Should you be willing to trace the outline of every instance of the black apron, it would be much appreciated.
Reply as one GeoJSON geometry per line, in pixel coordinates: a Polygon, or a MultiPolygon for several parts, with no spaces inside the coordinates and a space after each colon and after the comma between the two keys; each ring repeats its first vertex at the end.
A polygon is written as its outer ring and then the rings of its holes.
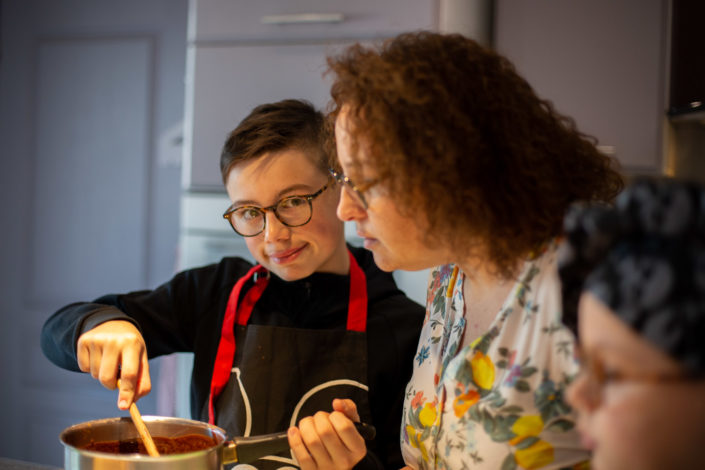
{"type": "MultiPolygon", "coordinates": [[[[369,422],[370,415],[367,391],[367,343],[366,338],[367,300],[366,277],[350,252],[350,296],[348,306],[347,328],[338,330],[317,330],[247,324],[253,308],[265,289],[269,279],[269,272],[260,265],[255,266],[235,284],[229,297],[212,377],[208,408],[209,422],[225,429],[230,437],[256,435],[284,431],[305,417],[314,415],[318,411],[330,411],[333,398],[350,398],[356,403],[361,419],[369,422]]],[[[275,456],[268,456],[249,465],[235,465],[236,469],[258,468],[268,470],[298,468],[291,452],[287,451],[275,456]]]]}

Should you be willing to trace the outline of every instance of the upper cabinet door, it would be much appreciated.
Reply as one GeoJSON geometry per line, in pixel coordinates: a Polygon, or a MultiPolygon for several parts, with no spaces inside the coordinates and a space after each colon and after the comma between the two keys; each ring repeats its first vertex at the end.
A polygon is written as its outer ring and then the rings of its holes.
{"type": "Polygon", "coordinates": [[[613,154],[629,174],[660,173],[662,165],[662,143],[665,103],[667,1],[663,0],[578,0],[567,2],[560,0],[542,0],[535,2],[498,2],[495,14],[495,48],[510,59],[539,95],[552,102],[559,111],[574,118],[580,130],[597,138],[604,152],[613,154]]]}
{"type": "Polygon", "coordinates": [[[220,153],[227,136],[254,107],[260,104],[291,98],[308,100],[320,110],[328,103],[330,85],[323,77],[326,55],[336,50],[336,44],[317,44],[297,45],[260,45],[228,47],[199,47],[192,51],[194,69],[192,77],[193,83],[187,85],[194,94],[187,101],[187,132],[185,142],[187,153],[184,162],[184,187],[193,190],[223,190],[219,164],[220,153]]]}
{"type": "Polygon", "coordinates": [[[327,56],[357,41],[368,42],[394,36],[403,31],[423,29],[436,29],[438,0],[191,0],[189,15],[189,38],[187,63],[183,175],[182,186],[189,191],[224,191],[219,166],[220,151],[228,133],[257,105],[289,98],[306,99],[322,110],[328,102],[330,84],[324,77],[327,56]]]}
{"type": "Polygon", "coordinates": [[[353,37],[358,38],[391,36],[403,31],[418,29],[433,29],[436,23],[437,1],[433,0],[227,0],[192,0],[189,30],[189,40],[199,42],[219,41],[341,38],[353,37]]]}

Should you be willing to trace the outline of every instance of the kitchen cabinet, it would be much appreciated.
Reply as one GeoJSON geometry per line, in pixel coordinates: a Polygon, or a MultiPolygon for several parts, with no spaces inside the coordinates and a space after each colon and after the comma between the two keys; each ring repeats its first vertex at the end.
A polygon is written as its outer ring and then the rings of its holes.
{"type": "MultiPolygon", "coordinates": [[[[76,301],[87,301],[108,293],[155,287],[173,274],[179,224],[180,167],[161,158],[159,142],[183,117],[187,0],[85,0],[65,2],[50,0],[26,0],[1,2],[0,137],[3,147],[0,163],[0,220],[4,221],[0,251],[0,316],[3,325],[0,334],[0,413],[3,429],[0,441],[0,468],[20,469],[22,461],[54,467],[63,467],[63,448],[58,438],[61,431],[74,423],[123,414],[116,407],[117,395],[90,376],[61,369],[45,358],[40,347],[40,330],[45,320],[60,307],[76,301]]],[[[157,386],[153,392],[138,403],[143,414],[157,414],[157,386]]],[[[161,359],[149,362],[153,381],[160,375],[161,359]]]]}
{"type": "Polygon", "coordinates": [[[667,32],[668,0],[572,0],[539,0],[528,2],[497,0],[494,25],[496,49],[511,60],[540,96],[551,101],[560,112],[572,117],[583,132],[595,136],[605,152],[614,154],[628,174],[660,173],[663,165],[663,133],[666,104],[667,32]]]}
{"type": "Polygon", "coordinates": [[[185,187],[191,190],[213,190],[224,191],[219,166],[220,151],[228,133],[258,104],[289,98],[302,98],[310,101],[320,109],[328,102],[329,88],[322,76],[324,69],[324,56],[335,47],[329,43],[315,44],[277,44],[243,45],[231,47],[198,47],[193,53],[194,68],[191,112],[187,122],[191,121],[191,134],[186,140],[190,153],[185,159],[184,167],[187,171],[184,177],[185,187]]]}
{"type": "Polygon", "coordinates": [[[437,7],[435,0],[285,0],[194,0],[191,5],[192,17],[189,39],[203,45],[209,41],[258,40],[281,40],[288,41],[333,38],[373,38],[391,36],[405,30],[431,28],[435,21],[437,7]]]}
{"type": "Polygon", "coordinates": [[[258,104],[289,98],[307,99],[321,109],[328,103],[329,84],[323,77],[326,56],[355,41],[370,41],[392,36],[402,31],[435,28],[437,7],[434,0],[364,0],[352,2],[340,0],[253,1],[215,0],[192,0],[190,4],[190,18],[186,85],[185,148],[181,186],[188,191],[223,191],[219,167],[220,150],[228,132],[258,104]]]}

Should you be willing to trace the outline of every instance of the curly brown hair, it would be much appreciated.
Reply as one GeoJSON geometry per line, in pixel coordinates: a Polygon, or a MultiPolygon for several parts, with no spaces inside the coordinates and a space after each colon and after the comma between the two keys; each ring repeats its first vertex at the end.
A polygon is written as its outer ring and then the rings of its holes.
{"type": "Polygon", "coordinates": [[[461,35],[420,31],[402,34],[376,47],[352,45],[339,55],[328,57],[329,72],[335,76],[331,91],[333,100],[329,115],[329,127],[345,106],[349,130],[359,150],[362,145],[368,158],[364,162],[372,167],[405,216],[412,218],[425,213],[428,224],[428,243],[448,242],[462,255],[472,254],[475,246],[482,246],[496,269],[504,276],[511,275],[517,261],[560,233],[564,214],[571,203],[578,200],[611,202],[624,186],[615,161],[597,150],[595,139],[578,131],[573,120],[556,112],[551,103],[539,98],[506,58],[461,35]]]}

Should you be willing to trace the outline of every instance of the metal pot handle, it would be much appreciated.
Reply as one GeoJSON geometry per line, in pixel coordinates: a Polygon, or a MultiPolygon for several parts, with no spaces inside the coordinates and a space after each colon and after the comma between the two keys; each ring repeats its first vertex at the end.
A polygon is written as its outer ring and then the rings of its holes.
{"type": "MultiPolygon", "coordinates": [[[[286,432],[278,432],[276,433],[247,437],[239,437],[225,443],[223,447],[223,457],[222,459],[224,464],[237,463],[250,463],[262,457],[275,454],[289,449],[288,438],[286,432]]],[[[355,422],[355,427],[363,438],[367,440],[373,440],[376,434],[376,429],[372,425],[355,422]]]]}

